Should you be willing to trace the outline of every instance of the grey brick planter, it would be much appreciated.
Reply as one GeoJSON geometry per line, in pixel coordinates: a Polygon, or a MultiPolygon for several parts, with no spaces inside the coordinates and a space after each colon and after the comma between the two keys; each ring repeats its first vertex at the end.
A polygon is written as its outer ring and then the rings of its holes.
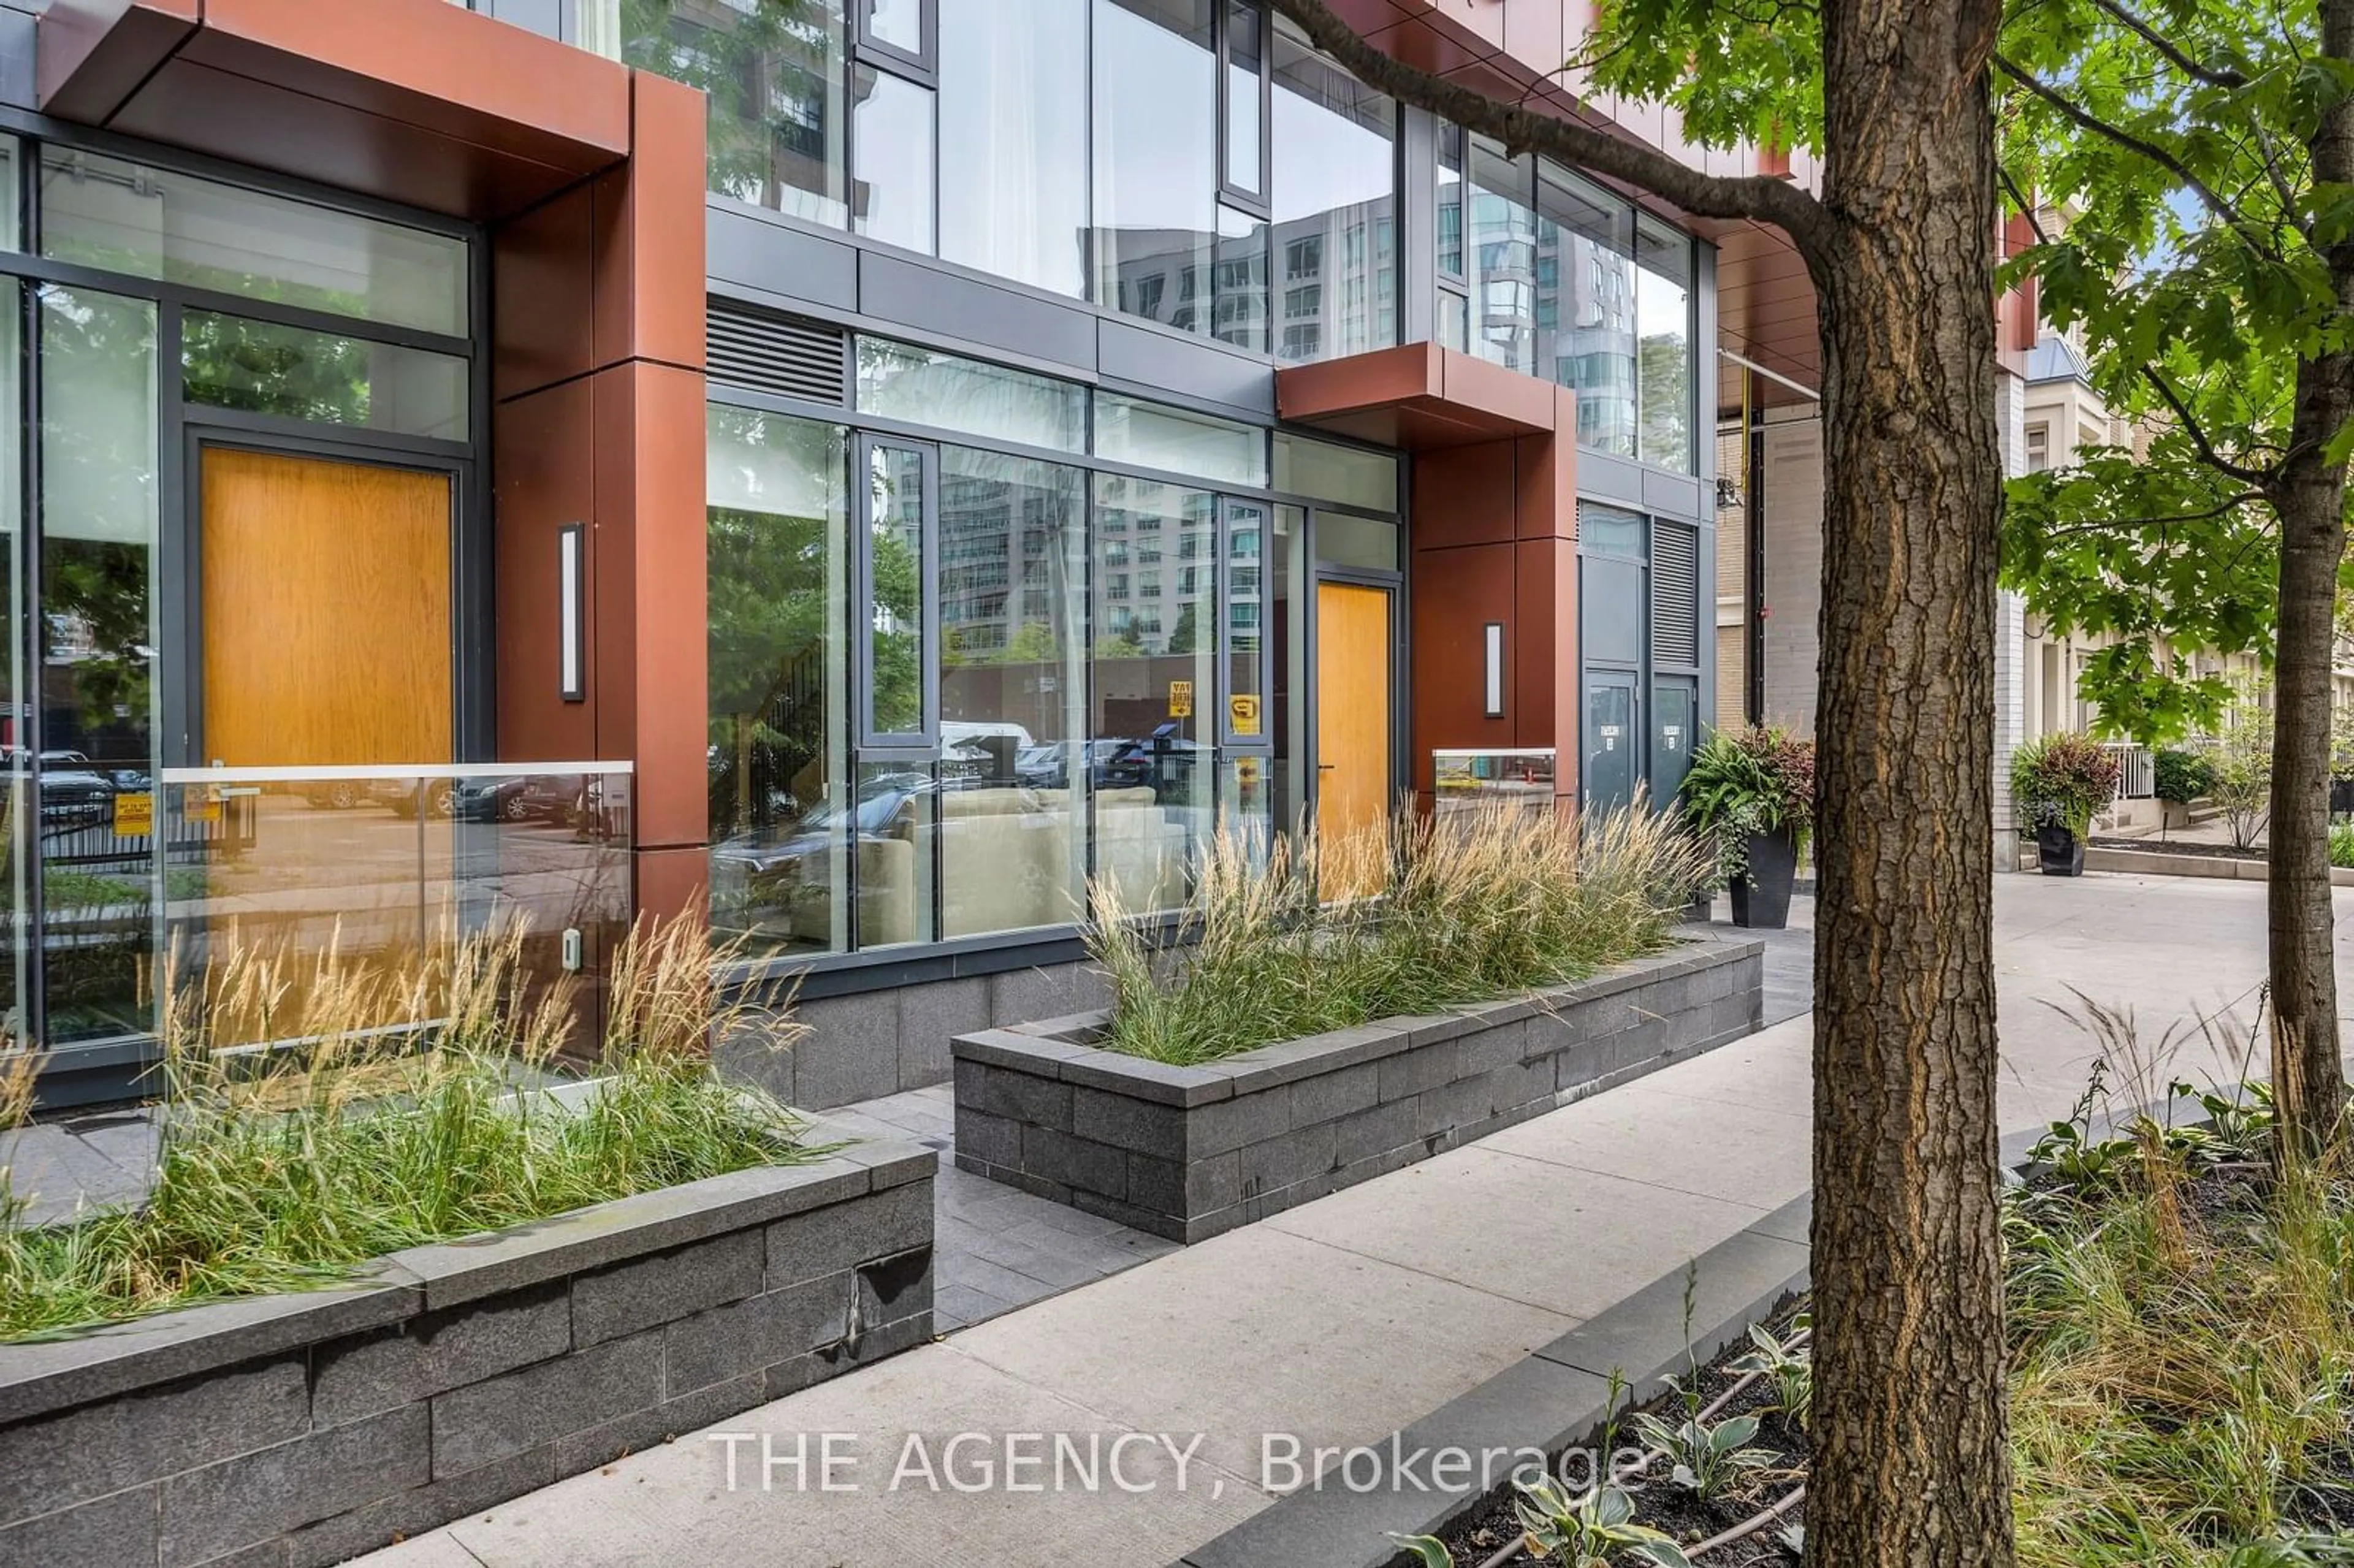
{"type": "Polygon", "coordinates": [[[956,1160],[961,1168],[1163,1237],[1193,1243],[1416,1161],[1755,1031],[1763,1015],[1764,943],[1710,938],[1529,998],[1470,1005],[1429,1017],[1396,1018],[1261,1048],[1200,1067],[1174,1067],[1095,1047],[1108,1015],[1099,1012],[955,1037],[956,1160]]]}
{"type": "Polygon", "coordinates": [[[199,1306],[56,1341],[0,1346],[0,1564],[173,1568],[217,1562],[297,1568],[342,1562],[928,1340],[932,1328],[933,1152],[869,1142],[810,1165],[748,1171],[597,1206],[515,1230],[394,1254],[347,1286],[199,1306]]]}

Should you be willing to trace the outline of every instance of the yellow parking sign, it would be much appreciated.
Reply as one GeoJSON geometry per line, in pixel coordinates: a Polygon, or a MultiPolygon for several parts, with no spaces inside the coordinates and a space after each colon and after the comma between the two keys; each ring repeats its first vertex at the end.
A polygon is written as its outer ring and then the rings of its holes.
{"type": "Polygon", "coordinates": [[[152,835],[154,829],[154,798],[151,792],[118,793],[113,799],[113,813],[112,831],[115,836],[140,837],[152,835]]]}
{"type": "Polygon", "coordinates": [[[1169,683],[1168,714],[1171,718],[1189,718],[1193,714],[1193,683],[1190,680],[1173,680],[1169,683]]]}
{"type": "Polygon", "coordinates": [[[1237,694],[1229,697],[1231,733],[1237,736],[1257,736],[1261,733],[1261,699],[1257,694],[1237,694]]]}

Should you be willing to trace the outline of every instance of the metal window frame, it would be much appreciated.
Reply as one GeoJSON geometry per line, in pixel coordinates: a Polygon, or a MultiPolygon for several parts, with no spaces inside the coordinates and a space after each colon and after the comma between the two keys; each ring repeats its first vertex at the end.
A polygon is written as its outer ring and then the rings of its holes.
{"type": "Polygon", "coordinates": [[[1274,26],[1271,7],[1262,0],[1213,0],[1216,85],[1214,97],[1217,200],[1272,225],[1272,99],[1274,26]],[[1229,130],[1233,108],[1231,69],[1233,60],[1232,10],[1236,4],[1249,5],[1257,16],[1259,69],[1257,77],[1258,168],[1256,185],[1246,186],[1233,182],[1229,130]]]}
{"type": "Polygon", "coordinates": [[[937,761],[939,751],[938,450],[936,442],[859,430],[853,444],[851,503],[854,543],[852,614],[854,728],[852,785],[855,790],[855,766],[867,761],[937,761]],[[875,531],[874,458],[881,451],[913,452],[919,461],[919,563],[917,573],[922,652],[918,691],[918,727],[911,731],[878,730],[875,721],[875,670],[872,622],[875,590],[875,531]]]}
{"type": "Polygon", "coordinates": [[[853,57],[923,86],[937,90],[939,66],[938,0],[918,0],[920,46],[913,51],[877,37],[873,29],[873,14],[879,0],[853,0],[853,57]]]}

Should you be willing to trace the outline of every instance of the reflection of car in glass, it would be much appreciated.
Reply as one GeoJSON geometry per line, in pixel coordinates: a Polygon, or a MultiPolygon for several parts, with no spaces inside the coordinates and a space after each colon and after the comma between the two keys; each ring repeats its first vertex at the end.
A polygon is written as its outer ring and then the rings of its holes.
{"type": "Polygon", "coordinates": [[[313,781],[302,785],[302,793],[311,807],[325,810],[350,810],[373,798],[374,786],[365,780],[337,779],[313,781]]]}
{"type": "MultiPolygon", "coordinates": [[[[40,814],[45,829],[72,829],[107,821],[111,815],[113,798],[123,789],[144,788],[146,776],[129,772],[118,778],[98,768],[85,753],[72,750],[54,750],[38,753],[40,814]]],[[[11,747],[5,756],[11,772],[23,772],[30,760],[29,754],[11,747]]]]}
{"type": "Polygon", "coordinates": [[[1098,739],[1085,741],[1066,740],[1043,743],[1023,747],[1017,758],[1018,782],[1033,789],[1068,788],[1075,761],[1087,769],[1087,779],[1101,786],[1107,783],[1108,765],[1132,743],[1119,739],[1098,739]]]}
{"type": "Polygon", "coordinates": [[[1182,795],[1193,786],[1196,768],[1209,761],[1208,747],[1177,734],[1179,726],[1173,721],[1158,726],[1150,736],[1119,742],[1117,751],[1092,770],[1097,788],[1151,787],[1165,801],[1182,795]]]}
{"type": "MultiPolygon", "coordinates": [[[[755,914],[775,913],[798,933],[821,939],[831,915],[833,885],[846,837],[862,848],[912,839],[920,800],[957,787],[913,773],[868,779],[854,808],[822,802],[781,827],[739,833],[715,847],[712,855],[714,907],[725,912],[736,907],[755,914]]],[[[877,879],[861,881],[861,913],[886,905],[897,895],[877,879]]]]}

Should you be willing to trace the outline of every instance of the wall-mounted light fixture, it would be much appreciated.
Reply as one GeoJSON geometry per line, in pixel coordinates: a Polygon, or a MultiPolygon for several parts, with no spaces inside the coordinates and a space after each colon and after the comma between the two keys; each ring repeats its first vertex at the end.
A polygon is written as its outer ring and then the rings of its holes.
{"type": "Polygon", "coordinates": [[[1484,626],[1484,717],[1500,718],[1504,717],[1504,623],[1490,620],[1484,626]]]}
{"type": "Polygon", "coordinates": [[[583,525],[577,522],[561,524],[557,534],[559,574],[559,681],[561,699],[567,702],[585,701],[585,650],[583,588],[583,525]]]}

